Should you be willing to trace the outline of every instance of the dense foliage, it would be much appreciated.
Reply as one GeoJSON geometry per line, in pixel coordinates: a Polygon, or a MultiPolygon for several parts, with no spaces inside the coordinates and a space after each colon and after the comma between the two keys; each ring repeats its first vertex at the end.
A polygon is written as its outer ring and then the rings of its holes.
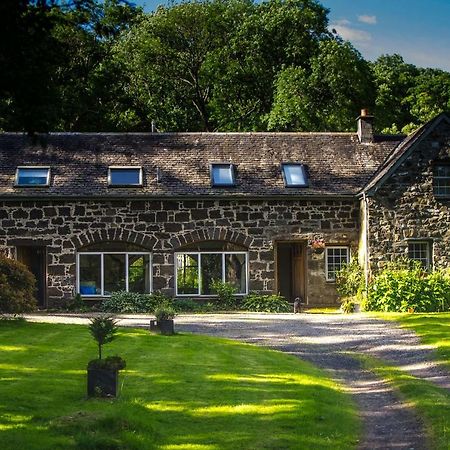
{"type": "Polygon", "coordinates": [[[121,313],[150,313],[163,303],[170,301],[171,299],[165,295],[159,292],[155,292],[151,294],[145,294],[122,291],[112,292],[110,297],[105,298],[102,302],[101,309],[106,312],[121,313]]]}
{"type": "Polygon", "coordinates": [[[450,271],[440,270],[425,273],[419,264],[410,263],[406,265],[402,262],[398,264],[393,264],[376,274],[369,285],[367,296],[363,306],[365,310],[391,312],[439,312],[450,311],[450,271]]]}
{"type": "Polygon", "coordinates": [[[112,317],[106,316],[99,316],[91,319],[88,327],[91,335],[97,343],[98,347],[98,359],[101,360],[102,358],[102,346],[105,344],[113,341],[118,330],[116,324],[118,323],[112,317]]]}
{"type": "Polygon", "coordinates": [[[175,317],[176,313],[175,309],[174,308],[171,303],[172,302],[164,302],[166,303],[162,303],[154,310],[154,314],[155,316],[157,321],[166,320],[171,320],[175,317]]]}
{"type": "Polygon", "coordinates": [[[153,120],[160,131],[233,130],[330,130],[345,131],[354,129],[354,120],[362,106],[375,111],[379,129],[392,132],[407,131],[423,123],[441,111],[450,109],[450,74],[439,69],[424,69],[405,63],[400,55],[384,55],[373,63],[365,61],[355,48],[328,29],[328,11],[317,0],[270,0],[263,2],[248,0],[220,0],[190,1],[158,7],[154,12],[146,13],[125,0],[80,0],[72,1],[40,0],[3,0],[0,4],[0,64],[5,70],[0,71],[0,130],[29,131],[149,131],[153,120]]]}
{"type": "Polygon", "coordinates": [[[34,276],[24,265],[17,261],[0,254],[0,314],[20,314],[33,311],[36,307],[35,290],[36,281],[34,276]]]}
{"type": "Polygon", "coordinates": [[[250,311],[257,312],[280,313],[288,312],[293,311],[291,307],[284,297],[277,295],[263,295],[255,293],[251,293],[245,297],[243,304],[243,309],[250,311]]]}

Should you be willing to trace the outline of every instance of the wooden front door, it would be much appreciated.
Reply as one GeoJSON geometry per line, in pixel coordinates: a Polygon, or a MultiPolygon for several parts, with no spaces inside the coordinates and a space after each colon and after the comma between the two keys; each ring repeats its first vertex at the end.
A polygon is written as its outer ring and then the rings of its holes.
{"type": "Polygon", "coordinates": [[[44,308],[46,305],[46,249],[42,246],[17,246],[17,257],[18,261],[24,264],[36,278],[36,297],[39,308],[44,308]]]}
{"type": "Polygon", "coordinates": [[[289,301],[293,302],[298,296],[306,303],[306,244],[302,242],[282,242],[277,244],[277,291],[289,301]]]}

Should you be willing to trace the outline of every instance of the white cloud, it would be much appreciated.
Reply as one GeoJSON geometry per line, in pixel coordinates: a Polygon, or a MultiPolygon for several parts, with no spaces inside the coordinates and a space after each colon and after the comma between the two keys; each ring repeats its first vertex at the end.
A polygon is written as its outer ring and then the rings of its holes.
{"type": "Polygon", "coordinates": [[[358,16],[358,21],[362,23],[373,25],[377,24],[377,18],[374,14],[373,16],[368,15],[362,15],[358,16]]]}
{"type": "Polygon", "coordinates": [[[337,21],[330,24],[329,27],[330,30],[334,30],[345,40],[351,41],[353,43],[364,43],[371,42],[372,38],[371,34],[363,30],[358,29],[354,28],[349,24],[341,24],[342,21],[337,21]]]}

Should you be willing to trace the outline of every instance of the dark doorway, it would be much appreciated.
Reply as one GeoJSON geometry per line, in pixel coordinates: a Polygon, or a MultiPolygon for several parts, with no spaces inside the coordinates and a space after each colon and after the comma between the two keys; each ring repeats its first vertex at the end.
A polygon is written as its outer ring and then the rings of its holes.
{"type": "Polygon", "coordinates": [[[278,292],[289,301],[294,301],[295,297],[300,297],[306,304],[306,284],[305,280],[306,260],[306,244],[302,242],[277,243],[277,278],[278,292]]]}
{"type": "Polygon", "coordinates": [[[46,249],[42,246],[17,246],[17,259],[26,266],[35,277],[36,279],[36,296],[39,308],[44,308],[46,305],[46,249]]]}

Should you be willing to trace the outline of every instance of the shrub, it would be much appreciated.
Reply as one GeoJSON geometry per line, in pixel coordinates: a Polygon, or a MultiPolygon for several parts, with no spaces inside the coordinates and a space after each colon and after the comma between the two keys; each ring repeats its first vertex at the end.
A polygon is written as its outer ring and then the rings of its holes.
{"type": "Polygon", "coordinates": [[[340,308],[343,313],[347,314],[355,312],[355,303],[352,299],[352,298],[347,297],[342,301],[341,306],[340,308]]]}
{"type": "Polygon", "coordinates": [[[156,318],[157,321],[166,320],[170,320],[174,318],[176,314],[176,312],[172,305],[169,303],[163,303],[155,309],[154,314],[156,318]]]}
{"type": "Polygon", "coordinates": [[[243,304],[244,309],[251,311],[258,312],[268,312],[275,313],[290,312],[291,307],[284,297],[277,295],[262,295],[255,293],[251,293],[245,297],[243,304]]]}
{"type": "Polygon", "coordinates": [[[194,300],[187,298],[185,299],[175,299],[172,304],[173,308],[178,312],[198,312],[202,311],[202,305],[194,300]]]}
{"type": "Polygon", "coordinates": [[[343,265],[341,269],[336,272],[336,287],[338,294],[342,297],[360,297],[365,288],[364,272],[356,257],[348,263],[343,265]]]}
{"type": "Polygon", "coordinates": [[[239,299],[235,295],[237,292],[237,290],[232,284],[218,280],[213,280],[212,285],[213,291],[217,294],[218,298],[213,301],[216,306],[218,310],[232,310],[236,309],[239,303],[239,299]]]}
{"type": "Polygon", "coordinates": [[[69,299],[66,304],[66,309],[69,311],[85,311],[89,310],[88,306],[86,305],[82,299],[81,294],[76,294],[73,298],[69,299]]]}
{"type": "Polygon", "coordinates": [[[430,273],[424,272],[420,265],[410,261],[406,266],[403,262],[399,264],[391,264],[374,277],[369,286],[368,294],[364,306],[365,310],[392,312],[441,312],[450,310],[450,271],[435,271],[430,273]]]}
{"type": "Polygon", "coordinates": [[[89,330],[92,336],[97,343],[98,347],[98,352],[99,356],[98,359],[102,359],[102,346],[105,344],[110,342],[114,339],[117,332],[117,323],[112,317],[106,316],[101,316],[90,319],[89,330]]]}
{"type": "Polygon", "coordinates": [[[165,302],[170,302],[173,300],[162,293],[158,292],[150,294],[144,294],[122,291],[111,293],[111,296],[103,301],[101,307],[104,312],[125,313],[151,313],[160,305],[165,302]]]}
{"type": "Polygon", "coordinates": [[[36,281],[34,275],[21,263],[15,260],[8,258],[4,255],[0,255],[0,314],[20,314],[36,310],[37,304],[35,297],[35,289],[36,281]]]}

